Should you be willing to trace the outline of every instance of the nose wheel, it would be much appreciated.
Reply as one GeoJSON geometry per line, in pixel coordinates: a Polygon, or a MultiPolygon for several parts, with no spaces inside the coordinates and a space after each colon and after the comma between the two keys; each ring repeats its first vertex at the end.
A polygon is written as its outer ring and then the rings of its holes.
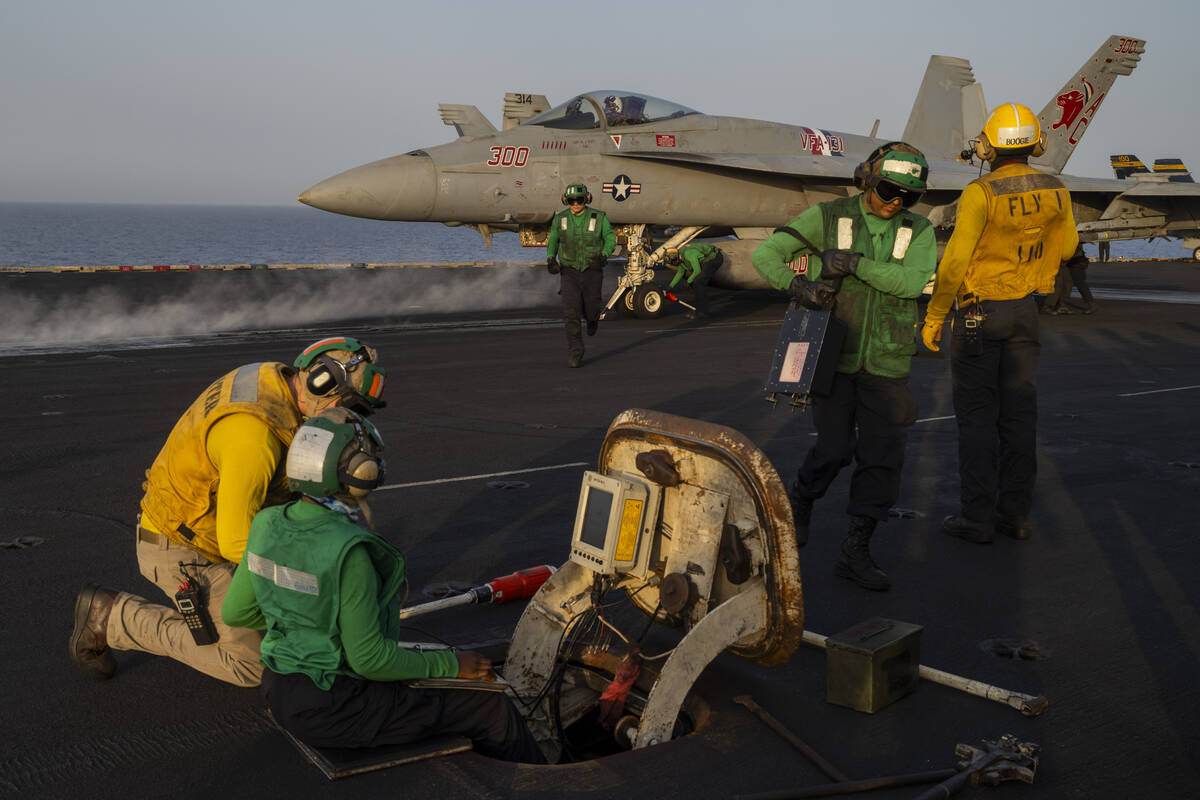
{"type": "Polygon", "coordinates": [[[655,319],[661,315],[664,303],[664,296],[662,290],[654,284],[643,284],[643,285],[631,288],[625,292],[622,301],[626,311],[641,319],[655,319]]]}

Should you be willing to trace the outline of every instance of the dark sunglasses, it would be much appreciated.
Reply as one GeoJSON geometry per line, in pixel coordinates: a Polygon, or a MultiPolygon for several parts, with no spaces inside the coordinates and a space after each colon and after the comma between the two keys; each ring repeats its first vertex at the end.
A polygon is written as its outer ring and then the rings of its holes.
{"type": "Polygon", "coordinates": [[[875,186],[874,191],[882,202],[887,205],[899,199],[903,208],[908,208],[917,203],[923,193],[888,182],[881,181],[875,186]]]}

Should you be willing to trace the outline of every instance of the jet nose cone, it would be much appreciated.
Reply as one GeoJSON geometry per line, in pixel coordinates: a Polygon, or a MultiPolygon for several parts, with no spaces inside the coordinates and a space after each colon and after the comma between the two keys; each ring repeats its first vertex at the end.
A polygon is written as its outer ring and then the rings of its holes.
{"type": "Polygon", "coordinates": [[[324,180],[300,194],[298,198],[300,202],[319,209],[335,213],[373,219],[403,221],[427,221],[431,215],[436,195],[436,172],[431,158],[426,155],[411,154],[392,157],[357,167],[324,180]]]}

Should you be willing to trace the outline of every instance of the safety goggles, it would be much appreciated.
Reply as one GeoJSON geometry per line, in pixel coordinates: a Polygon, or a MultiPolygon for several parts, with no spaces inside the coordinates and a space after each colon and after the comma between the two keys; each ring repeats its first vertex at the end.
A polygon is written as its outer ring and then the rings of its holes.
{"type": "Polygon", "coordinates": [[[386,378],[385,372],[370,361],[369,356],[359,352],[343,364],[347,379],[351,370],[360,363],[364,364],[363,373],[359,381],[358,387],[350,386],[354,396],[351,405],[352,409],[367,416],[376,408],[381,408],[387,404],[382,399],[386,378]]]}
{"type": "Polygon", "coordinates": [[[573,205],[577,204],[582,205],[586,204],[586,197],[582,196],[578,196],[574,197],[568,197],[567,200],[568,204],[573,205]]]}
{"type": "Polygon", "coordinates": [[[874,188],[874,192],[885,205],[899,200],[903,208],[909,208],[917,203],[923,192],[904,187],[885,181],[880,181],[874,188]]]}

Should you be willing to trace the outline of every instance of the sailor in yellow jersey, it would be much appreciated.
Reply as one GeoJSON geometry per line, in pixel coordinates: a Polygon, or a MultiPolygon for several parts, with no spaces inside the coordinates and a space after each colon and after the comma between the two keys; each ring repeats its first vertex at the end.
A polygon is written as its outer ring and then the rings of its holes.
{"type": "Polygon", "coordinates": [[[991,171],[967,186],[959,202],[955,227],[937,272],[934,291],[926,312],[921,338],[929,349],[938,351],[945,318],[952,313],[951,359],[954,404],[959,432],[960,513],[945,518],[943,532],[978,543],[989,543],[997,531],[1021,540],[1031,536],[1030,513],[1036,474],[1036,370],[1039,351],[1038,312],[1033,292],[1052,292],[1060,263],[1070,258],[1079,242],[1069,194],[1060,179],[1029,166],[1028,160],[1045,152],[1045,137],[1035,114],[1020,103],[998,106],[973,144],[978,157],[991,163],[991,171]]]}
{"type": "Polygon", "coordinates": [[[77,594],[73,632],[69,641],[71,659],[79,669],[100,679],[111,677],[117,666],[110,650],[133,650],[171,657],[213,677],[238,686],[257,686],[261,680],[260,631],[225,626],[219,612],[236,566],[241,561],[252,519],[260,508],[289,500],[283,466],[284,456],[301,421],[335,405],[367,413],[381,406],[385,377],[373,349],[352,338],[339,336],[317,341],[298,356],[292,366],[276,362],[247,364],[213,382],[182,415],[147,473],[135,541],[140,573],[160,588],[173,605],[159,605],[133,594],[88,585],[77,594]],[[212,627],[198,636],[174,605],[177,591],[189,581],[200,590],[194,605],[206,606],[212,627]]]}

